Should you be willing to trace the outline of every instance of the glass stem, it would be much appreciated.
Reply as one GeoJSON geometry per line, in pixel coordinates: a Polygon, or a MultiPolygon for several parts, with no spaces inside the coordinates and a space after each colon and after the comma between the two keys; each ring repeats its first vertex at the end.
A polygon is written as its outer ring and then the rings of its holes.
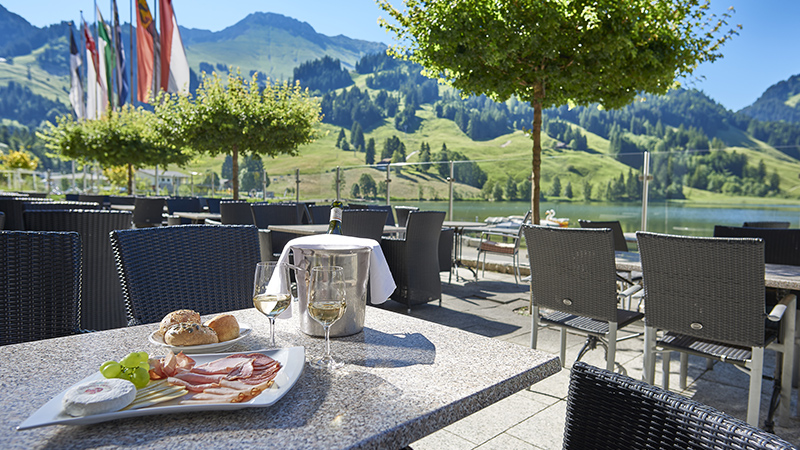
{"type": "Polygon", "coordinates": [[[326,348],[326,357],[329,361],[331,357],[330,346],[330,342],[329,333],[330,325],[324,327],[325,334],[326,348]]]}
{"type": "Polygon", "coordinates": [[[273,317],[269,317],[271,334],[271,348],[275,348],[276,344],[275,339],[275,318],[273,317]]]}

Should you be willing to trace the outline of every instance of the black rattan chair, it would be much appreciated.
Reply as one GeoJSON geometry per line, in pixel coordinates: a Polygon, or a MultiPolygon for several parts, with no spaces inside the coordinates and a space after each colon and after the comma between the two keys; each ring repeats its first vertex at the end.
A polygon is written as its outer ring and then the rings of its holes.
{"type": "Polygon", "coordinates": [[[119,230],[111,232],[111,244],[115,257],[126,306],[129,325],[158,322],[169,312],[179,309],[193,309],[202,315],[252,307],[253,276],[256,264],[260,261],[258,230],[253,226],[180,225],[180,226],[125,230],[119,230]]]}
{"type": "Polygon", "coordinates": [[[621,225],[620,221],[602,221],[578,220],[579,224],[581,228],[608,228],[612,230],[613,242],[615,251],[629,251],[627,244],[621,225]]]}
{"type": "Polygon", "coordinates": [[[355,210],[349,209],[342,211],[342,222],[341,226],[343,235],[357,237],[372,239],[380,243],[386,221],[387,212],[378,210],[355,210]]]}
{"type": "Polygon", "coordinates": [[[80,210],[97,210],[101,208],[100,204],[96,202],[80,201],[53,201],[51,202],[47,201],[43,202],[41,201],[33,202],[27,201],[23,203],[23,212],[39,210],[69,210],[73,209],[80,210]]]}
{"type": "Polygon", "coordinates": [[[24,220],[23,215],[25,202],[32,202],[36,201],[49,202],[49,199],[39,199],[26,196],[15,197],[11,196],[0,196],[0,212],[3,212],[5,216],[5,222],[4,229],[9,230],[24,231],[24,220]]]}
{"type": "Polygon", "coordinates": [[[754,222],[744,222],[743,227],[756,228],[770,228],[785,229],[790,227],[790,222],[774,221],[756,221],[754,222]]]}
{"type": "Polygon", "coordinates": [[[307,207],[313,224],[328,224],[330,220],[330,216],[331,204],[323,204],[321,205],[311,205],[307,207]]]}
{"type": "MultiPolygon", "coordinates": [[[[296,225],[301,223],[305,208],[305,204],[286,203],[288,204],[276,203],[257,202],[251,204],[252,214],[254,218],[256,226],[260,229],[268,229],[269,225],[296,225]]],[[[288,241],[298,236],[289,233],[279,232],[270,232],[272,244],[272,250],[274,254],[280,254],[288,241]]]]}
{"type": "Polygon", "coordinates": [[[0,230],[1,232],[4,228],[5,220],[5,214],[2,212],[0,212],[0,230]]]}
{"type": "Polygon", "coordinates": [[[109,233],[114,230],[130,229],[132,224],[132,213],[128,211],[100,210],[38,210],[24,212],[25,225],[28,230],[43,231],[73,231],[81,235],[83,276],[82,299],[81,328],[88,330],[102,330],[123,327],[127,324],[124,300],[109,240],[109,233]]]}
{"type": "Polygon", "coordinates": [[[642,313],[618,308],[619,296],[627,296],[641,289],[638,285],[623,293],[617,294],[615,261],[612,230],[606,228],[597,229],[564,228],[533,225],[523,225],[522,230],[527,243],[531,270],[532,320],[531,348],[537,348],[539,322],[561,328],[561,364],[566,368],[566,330],[573,331],[587,336],[586,342],[578,354],[576,362],[588,351],[594,349],[598,343],[606,349],[606,369],[613,370],[615,365],[617,332],[643,317],[642,313]],[[540,314],[540,308],[547,308],[549,312],[540,314]]]}
{"type": "MultiPolygon", "coordinates": [[[[385,211],[387,214],[385,224],[389,226],[395,226],[395,220],[391,205],[368,205],[367,209],[372,210],[385,211]]],[[[349,209],[355,209],[354,207],[349,209]]]]}
{"type": "Polygon", "coordinates": [[[220,204],[221,224],[225,225],[251,225],[255,224],[251,207],[249,202],[245,201],[237,201],[231,200],[229,201],[221,201],[220,204]]]}
{"type": "Polygon", "coordinates": [[[573,366],[570,377],[563,445],[563,450],[607,450],[630,449],[693,450],[740,450],[745,449],[782,450],[797,449],[794,445],[713,408],[638,380],[580,362],[573,366]]]}
{"type": "Polygon", "coordinates": [[[395,206],[394,209],[397,219],[397,226],[403,227],[407,225],[406,224],[408,216],[411,211],[417,211],[420,209],[416,207],[406,206],[395,206]]]}
{"type": "Polygon", "coordinates": [[[448,283],[450,283],[452,279],[453,259],[453,250],[455,230],[452,228],[442,228],[440,236],[438,246],[439,272],[443,272],[447,271],[449,274],[448,279],[448,283]]]}
{"type": "Polygon", "coordinates": [[[141,197],[135,199],[133,218],[133,223],[136,228],[144,228],[148,227],[161,226],[164,220],[164,208],[166,205],[166,199],[155,197],[141,197]]]}
{"type": "Polygon", "coordinates": [[[202,206],[210,213],[220,214],[220,204],[223,199],[219,198],[207,197],[200,197],[200,201],[202,206]]]}
{"type": "MultiPolygon", "coordinates": [[[[788,295],[781,303],[782,307],[772,310],[767,314],[764,297],[764,244],[761,239],[739,238],[704,238],[637,232],[643,271],[646,322],[644,367],[645,378],[650,384],[654,381],[656,353],[664,353],[662,364],[664,389],[669,387],[669,352],[681,352],[681,388],[686,386],[686,367],[689,354],[734,364],[749,373],[750,379],[747,423],[758,427],[765,348],[772,348],[786,364],[776,364],[776,383],[785,380],[780,387],[781,418],[788,418],[791,395],[791,384],[795,329],[794,320],[783,321],[783,317],[794,319],[796,311],[796,296],[788,295]],[[770,317],[770,327],[765,321],[770,317]]],[[[771,427],[771,416],[766,426],[771,427]]]]}
{"type": "Polygon", "coordinates": [[[441,306],[441,283],[439,273],[438,244],[445,213],[434,211],[418,211],[410,213],[406,229],[405,239],[382,238],[381,246],[397,287],[390,298],[407,306],[410,313],[411,306],[430,302],[438,299],[441,306]]]}
{"type": "Polygon", "coordinates": [[[64,336],[78,333],[81,313],[81,239],[77,232],[46,232],[0,231],[0,345],[5,345],[64,336]]]}
{"type": "Polygon", "coordinates": [[[84,202],[94,202],[99,204],[101,208],[110,206],[110,195],[79,194],[79,201],[84,202]]]}

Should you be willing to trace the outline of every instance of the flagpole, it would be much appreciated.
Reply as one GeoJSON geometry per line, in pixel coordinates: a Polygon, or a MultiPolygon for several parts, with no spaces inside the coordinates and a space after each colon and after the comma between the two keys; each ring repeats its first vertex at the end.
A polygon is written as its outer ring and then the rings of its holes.
{"type": "MultiPolygon", "coordinates": [[[[130,50],[129,55],[130,64],[129,62],[130,70],[129,88],[130,92],[130,105],[133,106],[135,97],[134,96],[134,88],[137,83],[134,83],[133,70],[133,60],[134,56],[133,49],[133,27],[132,23],[134,19],[133,18],[133,4],[134,0],[130,0],[129,6],[130,8],[129,36],[129,48],[130,50]]],[[[137,56],[137,62],[138,60],[138,54],[137,56]]]]}

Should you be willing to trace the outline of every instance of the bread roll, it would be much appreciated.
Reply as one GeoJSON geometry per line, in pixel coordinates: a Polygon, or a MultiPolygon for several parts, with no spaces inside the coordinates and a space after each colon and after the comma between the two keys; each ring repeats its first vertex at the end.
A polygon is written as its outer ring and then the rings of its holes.
{"type": "Polygon", "coordinates": [[[186,346],[210,344],[219,342],[216,332],[212,329],[199,323],[179,323],[171,326],[167,329],[164,338],[166,344],[176,346],[186,346]]]}
{"type": "Polygon", "coordinates": [[[239,335],[240,329],[238,321],[233,315],[227,314],[221,314],[207,321],[204,325],[213,329],[216,333],[220,342],[228,341],[237,338],[239,335]]]}
{"type": "Polygon", "coordinates": [[[173,325],[179,323],[200,323],[201,319],[199,313],[188,309],[184,309],[175,311],[168,314],[162,319],[158,332],[159,335],[164,336],[165,332],[173,325]]]}

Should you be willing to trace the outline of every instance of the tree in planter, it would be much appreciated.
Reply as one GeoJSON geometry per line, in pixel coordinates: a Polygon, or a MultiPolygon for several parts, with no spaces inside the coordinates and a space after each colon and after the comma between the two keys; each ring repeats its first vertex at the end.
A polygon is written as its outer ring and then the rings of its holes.
{"type": "Polygon", "coordinates": [[[232,159],[232,177],[233,199],[239,199],[238,158],[240,152],[247,155],[275,156],[281,154],[298,155],[298,145],[310,143],[318,136],[313,127],[320,121],[320,104],[296,83],[293,87],[287,83],[279,85],[267,82],[262,91],[259,87],[256,73],[248,83],[239,73],[229,74],[226,83],[215,74],[204,77],[194,99],[181,95],[162,95],[155,107],[156,116],[160,118],[162,136],[167,136],[175,146],[213,155],[230,152],[232,159]]]}
{"type": "Polygon", "coordinates": [[[59,116],[56,126],[50,123],[37,135],[44,141],[47,148],[58,151],[63,158],[76,160],[86,163],[96,162],[102,167],[106,168],[123,166],[127,167],[127,192],[133,192],[133,169],[141,167],[172,164],[185,165],[192,158],[192,154],[173,145],[158,131],[161,127],[158,119],[153,113],[143,109],[127,106],[118,111],[110,111],[100,119],[87,121],[76,121],[69,116],[59,116]]]}
{"type": "Polygon", "coordinates": [[[736,33],[734,29],[723,31],[729,12],[718,17],[709,13],[710,0],[597,0],[590,2],[559,0],[479,0],[456,2],[440,0],[404,0],[405,7],[402,11],[394,8],[388,0],[379,0],[379,4],[394,21],[381,20],[381,25],[396,35],[398,43],[391,51],[395,56],[407,58],[423,66],[425,75],[438,79],[460,90],[463,95],[486,95],[497,101],[504,101],[513,96],[532,105],[534,112],[531,137],[533,141],[532,156],[533,187],[531,197],[534,224],[539,222],[542,108],[567,104],[587,105],[597,102],[607,108],[619,108],[629,103],[642,92],[665,94],[677,79],[691,74],[701,62],[717,60],[722,44],[736,33]]]}

